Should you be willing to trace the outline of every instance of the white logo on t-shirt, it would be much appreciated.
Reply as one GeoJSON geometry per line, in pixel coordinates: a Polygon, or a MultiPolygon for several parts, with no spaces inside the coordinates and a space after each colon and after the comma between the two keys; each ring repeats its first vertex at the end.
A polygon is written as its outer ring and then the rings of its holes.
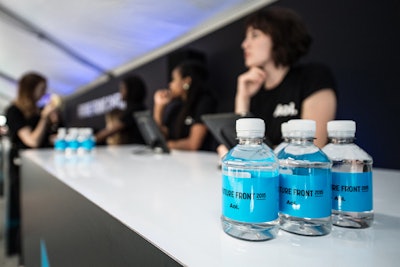
{"type": "Polygon", "coordinates": [[[273,115],[275,118],[279,117],[294,116],[298,114],[298,110],[295,107],[295,106],[294,102],[290,102],[289,104],[278,104],[273,114],[273,115]]]}

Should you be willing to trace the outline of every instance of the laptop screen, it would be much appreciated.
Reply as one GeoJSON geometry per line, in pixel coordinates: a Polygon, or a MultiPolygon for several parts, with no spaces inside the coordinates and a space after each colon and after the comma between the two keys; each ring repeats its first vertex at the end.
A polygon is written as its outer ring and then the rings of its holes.
{"type": "Polygon", "coordinates": [[[156,151],[159,151],[165,153],[169,153],[170,151],[168,147],[165,139],[159,128],[154,120],[150,111],[146,110],[147,111],[142,111],[134,112],[133,116],[137,123],[139,129],[147,145],[156,151]]]}

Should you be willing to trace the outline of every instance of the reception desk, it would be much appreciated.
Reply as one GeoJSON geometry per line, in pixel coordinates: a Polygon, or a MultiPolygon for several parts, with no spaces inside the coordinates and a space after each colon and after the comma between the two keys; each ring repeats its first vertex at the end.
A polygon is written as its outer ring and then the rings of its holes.
{"type": "Polygon", "coordinates": [[[173,151],[169,154],[137,153],[135,146],[97,147],[93,155],[68,157],[56,154],[53,150],[27,150],[22,153],[22,216],[23,250],[26,266],[199,266],[364,266],[398,266],[400,262],[400,170],[374,169],[374,201],[375,219],[372,227],[362,230],[334,227],[330,235],[318,237],[305,237],[280,231],[276,239],[262,242],[249,242],[233,238],[223,232],[220,224],[221,204],[221,171],[217,168],[218,156],[214,153],[173,151]]]}

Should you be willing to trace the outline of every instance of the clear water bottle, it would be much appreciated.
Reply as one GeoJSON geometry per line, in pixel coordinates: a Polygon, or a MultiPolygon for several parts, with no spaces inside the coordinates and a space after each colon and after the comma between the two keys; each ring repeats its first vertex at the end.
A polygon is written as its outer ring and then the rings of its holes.
{"type": "Polygon", "coordinates": [[[67,132],[66,128],[58,128],[57,131],[57,135],[54,144],[54,148],[57,152],[61,152],[64,153],[67,146],[66,137],[67,132]]]}
{"type": "Polygon", "coordinates": [[[223,230],[228,234],[234,237],[245,240],[258,241],[271,239],[276,237],[279,227],[278,207],[279,165],[276,157],[273,152],[263,141],[265,130],[265,125],[263,119],[253,118],[244,118],[236,121],[236,130],[239,141],[237,145],[228,152],[222,159],[222,214],[221,218],[223,230]]]}
{"type": "Polygon", "coordinates": [[[329,156],[332,161],[332,219],[334,225],[339,226],[353,228],[367,228],[372,224],[374,216],[373,207],[373,185],[372,168],[373,160],[371,156],[354,143],[356,128],[356,123],[351,120],[329,121],[327,125],[329,142],[322,150],[329,156]]]}
{"type": "Polygon", "coordinates": [[[95,146],[95,142],[92,128],[84,127],[86,128],[80,128],[78,132],[78,140],[79,144],[78,151],[79,154],[84,154],[91,153],[91,152],[95,146]]]}
{"type": "Polygon", "coordinates": [[[279,190],[280,202],[279,206],[280,228],[288,232],[309,236],[319,236],[329,234],[332,228],[331,211],[331,185],[332,181],[331,168],[331,162],[327,155],[320,150],[313,142],[315,136],[316,122],[311,120],[299,120],[289,120],[291,130],[289,136],[289,144],[279,152],[278,156],[280,167],[280,182],[279,190]]]}
{"type": "Polygon", "coordinates": [[[79,131],[78,128],[73,127],[68,129],[66,137],[66,142],[67,144],[65,152],[66,152],[66,155],[74,155],[76,154],[79,147],[78,134],[79,131]]]}
{"type": "Polygon", "coordinates": [[[277,146],[275,147],[274,151],[275,155],[279,155],[277,154],[289,143],[288,140],[288,133],[290,130],[290,124],[289,126],[288,122],[283,122],[281,125],[282,142],[277,146]]]}

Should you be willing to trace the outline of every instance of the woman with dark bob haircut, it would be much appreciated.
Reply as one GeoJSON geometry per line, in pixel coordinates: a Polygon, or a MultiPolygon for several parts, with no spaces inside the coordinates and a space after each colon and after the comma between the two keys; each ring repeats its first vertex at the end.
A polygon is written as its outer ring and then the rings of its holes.
{"type": "MultiPolygon", "coordinates": [[[[336,108],[336,85],[332,74],[328,67],[322,64],[315,63],[299,64],[299,59],[309,51],[312,39],[300,17],[294,11],[280,7],[270,7],[252,14],[248,17],[245,24],[246,28],[245,38],[241,46],[243,50],[245,63],[248,70],[239,76],[237,80],[237,88],[235,100],[235,112],[241,114],[252,113],[253,116],[261,118],[266,122],[266,136],[273,148],[282,141],[281,124],[291,119],[310,119],[316,121],[317,126],[315,144],[320,147],[324,146],[327,141],[326,123],[335,118],[336,108]]],[[[221,156],[226,152],[226,148],[219,146],[218,151],[221,156]]]]}

